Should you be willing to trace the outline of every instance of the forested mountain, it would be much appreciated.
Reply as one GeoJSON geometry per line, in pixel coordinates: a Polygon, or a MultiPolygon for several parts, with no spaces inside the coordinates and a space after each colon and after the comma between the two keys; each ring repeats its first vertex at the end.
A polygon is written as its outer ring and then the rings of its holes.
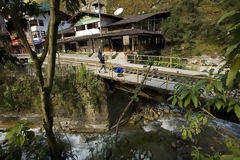
{"type": "Polygon", "coordinates": [[[136,14],[140,14],[153,12],[166,11],[171,11],[172,16],[165,21],[162,25],[162,31],[167,42],[167,46],[165,48],[162,53],[168,55],[172,54],[173,55],[185,56],[194,55],[220,55],[224,47],[227,40],[224,36],[225,34],[225,26],[220,26],[216,24],[217,19],[222,15],[228,11],[233,9],[240,8],[240,0],[224,0],[226,1],[218,0],[107,0],[107,8],[108,14],[112,14],[118,8],[123,8],[124,10],[122,16],[136,14]]]}

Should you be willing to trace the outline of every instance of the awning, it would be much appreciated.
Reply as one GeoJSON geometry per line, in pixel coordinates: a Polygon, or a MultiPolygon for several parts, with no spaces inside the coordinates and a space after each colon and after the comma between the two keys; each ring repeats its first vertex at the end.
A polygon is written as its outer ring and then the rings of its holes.
{"type": "Polygon", "coordinates": [[[22,44],[20,39],[12,41],[11,42],[12,47],[13,46],[17,46],[22,44]]]}
{"type": "Polygon", "coordinates": [[[73,26],[79,26],[93,23],[98,22],[100,21],[98,17],[84,16],[73,26]]]}

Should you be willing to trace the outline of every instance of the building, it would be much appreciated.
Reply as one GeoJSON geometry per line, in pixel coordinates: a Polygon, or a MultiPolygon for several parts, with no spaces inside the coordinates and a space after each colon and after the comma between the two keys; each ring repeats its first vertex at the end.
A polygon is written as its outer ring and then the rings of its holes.
{"type": "MultiPolygon", "coordinates": [[[[101,14],[101,18],[99,18],[99,14],[96,12],[80,12],[74,16],[69,20],[73,24],[70,28],[60,31],[59,34],[61,38],[58,40],[59,46],[59,50],[71,50],[75,52],[96,52],[98,49],[101,43],[101,39],[97,38],[100,36],[101,30],[100,26],[108,25],[116,22],[122,19],[121,17],[118,17],[106,14],[101,14]]],[[[102,40],[105,41],[102,43],[107,44],[106,40],[102,40]]]]}
{"type": "MultiPolygon", "coordinates": [[[[28,29],[26,33],[28,40],[30,44],[35,46],[35,50],[37,53],[41,53],[42,51],[43,43],[45,40],[46,33],[47,33],[50,15],[50,7],[49,3],[42,3],[38,5],[42,11],[42,13],[37,16],[33,15],[34,16],[26,16],[26,18],[28,25],[28,29]]],[[[66,21],[72,17],[62,12],[59,13],[61,14],[60,16],[62,19],[61,24],[60,22],[59,30],[62,30],[70,27],[71,24],[66,21]]]]}
{"type": "Polygon", "coordinates": [[[134,15],[125,17],[119,17],[101,13],[99,18],[98,8],[95,12],[86,12],[84,11],[80,12],[71,18],[69,22],[73,24],[70,28],[63,30],[60,34],[62,35],[58,42],[59,46],[59,50],[71,50],[75,52],[88,52],[93,53],[97,51],[102,41],[105,52],[118,52],[131,53],[135,52],[140,53],[152,53],[159,52],[164,46],[164,39],[162,35],[160,30],[161,22],[169,16],[170,16],[170,12],[161,12],[138,15],[134,15]]]}
{"type": "MultiPolygon", "coordinates": [[[[24,30],[29,43],[34,50],[38,53],[42,53],[43,43],[45,42],[45,38],[47,33],[50,16],[50,5],[47,3],[42,3],[38,5],[42,12],[37,16],[35,15],[28,15],[26,12],[25,19],[24,18],[23,21],[24,30]]],[[[26,51],[23,45],[21,40],[16,32],[12,26],[11,22],[7,22],[9,30],[11,41],[11,52],[17,54],[22,53],[26,53],[26,51]]],[[[62,19],[61,24],[60,22],[59,30],[62,30],[70,27],[72,25],[66,21],[72,17],[62,12],[60,12],[60,16],[62,19]]]]}

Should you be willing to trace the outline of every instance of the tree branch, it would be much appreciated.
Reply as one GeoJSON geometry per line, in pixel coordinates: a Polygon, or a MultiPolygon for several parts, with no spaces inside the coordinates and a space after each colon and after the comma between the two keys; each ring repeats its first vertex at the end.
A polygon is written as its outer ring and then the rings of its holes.
{"type": "Polygon", "coordinates": [[[48,52],[49,42],[49,26],[48,24],[48,29],[46,37],[44,44],[44,48],[41,56],[39,59],[39,63],[42,65],[46,57],[48,52]]]}
{"type": "Polygon", "coordinates": [[[125,108],[119,118],[116,125],[115,140],[115,142],[117,142],[119,129],[119,125],[122,119],[127,111],[130,107],[134,100],[138,95],[141,90],[141,89],[144,84],[144,82],[145,82],[150,71],[150,69],[152,65],[152,63],[151,63],[144,77],[144,78],[141,82],[140,86],[136,88],[136,90],[132,98],[131,99],[131,100],[125,108]]]}

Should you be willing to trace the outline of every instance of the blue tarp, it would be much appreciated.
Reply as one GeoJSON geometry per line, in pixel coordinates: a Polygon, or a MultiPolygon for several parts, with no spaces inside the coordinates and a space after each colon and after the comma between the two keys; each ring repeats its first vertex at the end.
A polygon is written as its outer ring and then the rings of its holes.
{"type": "Polygon", "coordinates": [[[121,67],[117,67],[115,71],[113,72],[118,73],[123,73],[123,69],[121,67]]]}

